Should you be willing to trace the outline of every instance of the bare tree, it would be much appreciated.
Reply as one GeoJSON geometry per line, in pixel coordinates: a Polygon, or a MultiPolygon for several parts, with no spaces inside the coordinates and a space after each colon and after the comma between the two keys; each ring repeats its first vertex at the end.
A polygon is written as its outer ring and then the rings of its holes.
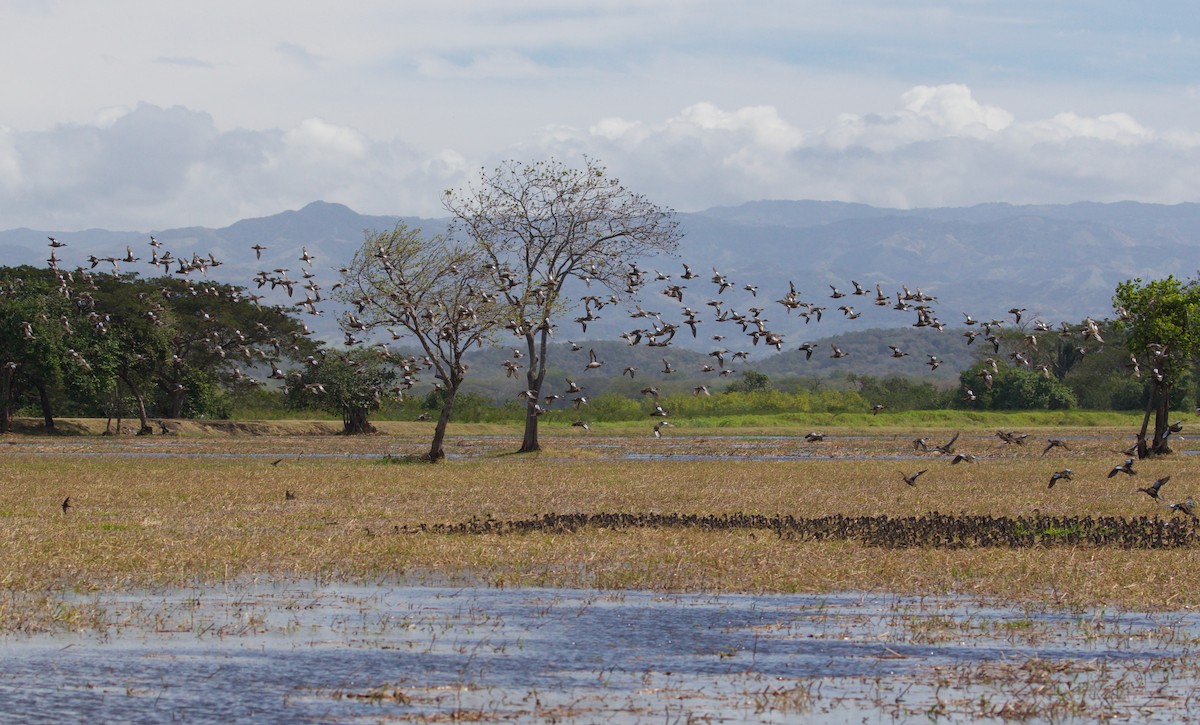
{"type": "MultiPolygon", "coordinates": [[[[355,306],[343,321],[348,343],[358,344],[359,336],[384,327],[394,339],[411,338],[424,352],[424,362],[430,366],[443,392],[443,403],[427,458],[431,463],[444,459],[445,432],[468,368],[463,356],[471,346],[481,346],[502,322],[502,310],[477,252],[454,244],[445,236],[424,237],[421,230],[399,223],[393,230],[369,233],[349,266],[343,272],[344,288],[338,292],[341,299],[355,306]]],[[[417,365],[406,365],[403,384],[394,391],[399,394],[414,383],[417,365]]],[[[392,354],[385,342],[375,345],[385,357],[392,354]]]]}
{"type": "Polygon", "coordinates": [[[635,261],[646,256],[675,251],[680,235],[672,211],[655,205],[608,176],[605,167],[587,158],[582,168],[570,168],[555,159],[531,164],[507,161],[491,172],[482,171],[477,183],[462,190],[445,192],[444,205],[453,216],[452,232],[473,242],[480,249],[507,308],[506,326],[525,343],[527,358],[526,378],[528,407],[521,452],[539,451],[538,432],[539,401],[547,368],[547,345],[555,326],[553,320],[576,304],[564,296],[564,287],[571,277],[602,286],[615,295],[633,294],[643,281],[635,261]]]}

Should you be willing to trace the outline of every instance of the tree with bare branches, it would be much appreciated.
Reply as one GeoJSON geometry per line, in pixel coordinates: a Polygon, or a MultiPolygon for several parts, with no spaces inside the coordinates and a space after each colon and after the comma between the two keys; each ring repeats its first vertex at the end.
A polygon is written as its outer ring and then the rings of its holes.
{"type": "Polygon", "coordinates": [[[569,280],[599,285],[618,296],[635,294],[643,279],[636,260],[653,255],[675,252],[680,236],[672,211],[653,204],[647,198],[626,188],[594,159],[585,159],[582,168],[571,168],[556,159],[528,164],[507,160],[491,172],[483,171],[474,186],[445,192],[444,205],[453,216],[452,233],[475,244],[487,261],[494,285],[507,309],[506,327],[525,344],[528,412],[521,452],[539,451],[538,433],[539,401],[547,369],[547,345],[555,327],[554,320],[579,303],[565,294],[569,280]]]}
{"type": "MultiPolygon", "coordinates": [[[[419,367],[429,366],[443,393],[443,403],[427,457],[430,462],[443,461],[445,435],[458,392],[469,369],[463,357],[472,346],[480,347],[503,321],[503,311],[478,253],[467,245],[457,244],[444,235],[426,237],[421,230],[399,223],[393,230],[370,232],[348,267],[342,272],[344,285],[338,297],[354,306],[342,321],[348,343],[360,344],[369,332],[386,328],[393,340],[411,339],[424,353],[421,366],[412,361],[402,366],[404,378],[394,392],[400,394],[413,385],[419,367]]],[[[382,356],[393,356],[386,342],[374,345],[382,356]]]]}

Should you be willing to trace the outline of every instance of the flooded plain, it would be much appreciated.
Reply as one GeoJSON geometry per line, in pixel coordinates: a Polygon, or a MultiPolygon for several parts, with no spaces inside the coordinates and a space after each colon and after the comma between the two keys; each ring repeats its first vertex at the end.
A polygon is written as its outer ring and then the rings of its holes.
{"type": "Polygon", "coordinates": [[[241,582],[225,586],[112,594],[63,594],[62,605],[94,610],[96,625],[74,632],[6,637],[0,691],[6,717],[34,721],[187,721],[326,722],[332,721],[809,722],[973,721],[1079,722],[1110,718],[1176,722],[1199,713],[1200,669],[1194,657],[1200,637],[1200,617],[1191,612],[1137,613],[994,606],[959,597],[912,597],[847,593],[831,595],[706,595],[407,584],[352,585],[314,582],[271,584],[241,582]]]}

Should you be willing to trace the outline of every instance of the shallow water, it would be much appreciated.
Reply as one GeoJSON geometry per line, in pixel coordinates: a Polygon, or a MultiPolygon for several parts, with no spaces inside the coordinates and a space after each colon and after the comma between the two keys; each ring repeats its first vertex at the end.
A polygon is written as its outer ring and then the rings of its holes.
{"type": "Polygon", "coordinates": [[[621,723],[707,719],[720,722],[881,722],[936,714],[944,721],[999,720],[1005,706],[1036,706],[1034,721],[1120,717],[1169,722],[1200,708],[1190,697],[1200,678],[1191,656],[1200,637],[1200,618],[1191,613],[1160,614],[1081,612],[983,606],[968,599],[863,595],[662,595],[640,592],[429,586],[359,586],[306,583],[256,584],[115,595],[64,595],[64,605],[103,608],[107,627],[91,631],[4,639],[0,697],[6,717],[33,720],[161,722],[167,720],[284,722],[411,719],[544,720],[621,723]],[[1068,705],[1077,694],[1089,704],[1068,705]]]}

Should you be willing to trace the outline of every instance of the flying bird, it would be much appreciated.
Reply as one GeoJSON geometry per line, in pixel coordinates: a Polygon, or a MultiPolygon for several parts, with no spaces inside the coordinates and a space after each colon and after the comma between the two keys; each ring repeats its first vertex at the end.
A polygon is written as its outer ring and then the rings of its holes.
{"type": "Polygon", "coordinates": [[[1056,472],[1050,477],[1048,488],[1053,488],[1059,480],[1064,480],[1069,481],[1073,480],[1073,473],[1071,469],[1067,468],[1056,472]]]}
{"type": "Polygon", "coordinates": [[[1052,449],[1059,446],[1065,450],[1070,450],[1065,441],[1059,439],[1049,438],[1047,445],[1042,452],[1043,456],[1052,449]]]}
{"type": "Polygon", "coordinates": [[[905,483],[910,486],[915,487],[917,479],[928,470],[924,469],[910,475],[905,475],[902,471],[900,473],[905,483]]]}
{"type": "Polygon", "coordinates": [[[1124,473],[1130,475],[1135,475],[1138,473],[1133,468],[1134,462],[1134,458],[1128,458],[1124,463],[1113,467],[1113,469],[1107,474],[1107,478],[1111,478],[1115,476],[1119,473],[1124,473]]]}
{"type": "Polygon", "coordinates": [[[1146,494],[1156,501],[1160,500],[1160,488],[1170,480],[1171,476],[1168,475],[1155,481],[1151,486],[1139,488],[1138,491],[1146,494]]]}
{"type": "Polygon", "coordinates": [[[1195,503],[1192,498],[1188,498],[1186,501],[1174,503],[1169,506],[1172,511],[1178,511],[1194,519],[1200,518],[1195,512],[1195,503]]]}

